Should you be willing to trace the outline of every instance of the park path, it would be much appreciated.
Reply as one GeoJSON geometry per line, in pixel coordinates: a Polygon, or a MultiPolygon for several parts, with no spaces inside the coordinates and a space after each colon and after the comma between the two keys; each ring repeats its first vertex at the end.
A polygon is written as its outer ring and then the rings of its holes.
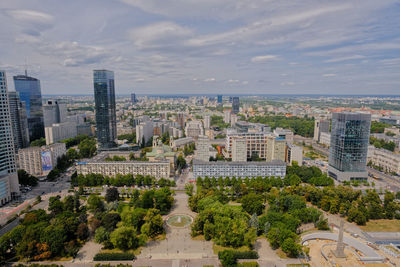
{"type": "MultiPolygon", "coordinates": [[[[212,247],[212,242],[201,240],[192,240],[190,233],[190,226],[183,228],[170,227],[165,224],[166,232],[166,239],[161,241],[152,241],[147,243],[146,247],[144,247],[140,255],[137,256],[138,259],[172,259],[176,260],[181,259],[205,259],[210,258],[215,259],[216,257],[213,252],[212,247]]],[[[184,191],[176,191],[174,205],[170,213],[164,217],[164,220],[170,216],[177,214],[183,214],[190,215],[194,220],[196,214],[189,209],[188,204],[188,197],[184,191]]]]}

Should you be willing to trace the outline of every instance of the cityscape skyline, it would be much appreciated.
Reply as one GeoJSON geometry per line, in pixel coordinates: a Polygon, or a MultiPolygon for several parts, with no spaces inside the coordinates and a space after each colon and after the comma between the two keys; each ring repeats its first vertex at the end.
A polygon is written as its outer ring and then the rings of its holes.
{"type": "MultiPolygon", "coordinates": [[[[10,77],[22,74],[27,67],[30,75],[41,80],[43,94],[60,94],[64,92],[91,94],[91,69],[109,68],[115,72],[116,94],[128,94],[133,91],[138,94],[182,93],[187,92],[231,94],[240,93],[244,90],[257,94],[278,92],[286,94],[300,93],[351,94],[397,94],[400,81],[397,72],[400,63],[399,56],[398,7],[395,1],[337,1],[333,4],[310,0],[295,5],[282,1],[266,1],[258,0],[251,3],[232,1],[203,1],[199,3],[191,1],[179,1],[166,5],[157,0],[147,1],[132,0],[108,1],[86,1],[82,3],[63,3],[63,9],[59,9],[59,1],[33,1],[19,0],[0,3],[0,23],[10,26],[2,28],[2,50],[0,68],[6,70],[10,77]],[[75,27],[81,28],[81,35],[74,32],[75,27]],[[73,20],[65,14],[74,14],[73,20]]],[[[9,90],[13,92],[13,84],[9,81],[9,90]]]]}

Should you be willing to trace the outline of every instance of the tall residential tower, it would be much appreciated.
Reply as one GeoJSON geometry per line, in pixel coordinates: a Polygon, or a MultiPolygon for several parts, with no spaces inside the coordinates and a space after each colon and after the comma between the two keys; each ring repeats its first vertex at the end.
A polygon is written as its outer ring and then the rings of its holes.
{"type": "Polygon", "coordinates": [[[115,98],[114,75],[113,71],[103,70],[93,70],[94,90],[95,103],[96,119],[96,133],[98,141],[100,148],[110,148],[116,146],[115,140],[117,139],[116,122],[116,109],[115,98]]]}
{"type": "Polygon", "coordinates": [[[8,92],[8,96],[10,109],[10,113],[13,131],[14,143],[16,153],[19,149],[24,148],[29,146],[29,133],[25,102],[21,102],[18,92],[12,91],[13,92],[8,92]]]}

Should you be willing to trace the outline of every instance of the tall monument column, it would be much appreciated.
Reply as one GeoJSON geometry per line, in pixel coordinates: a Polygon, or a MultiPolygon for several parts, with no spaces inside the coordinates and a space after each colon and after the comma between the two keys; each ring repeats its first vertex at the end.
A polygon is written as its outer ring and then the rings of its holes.
{"type": "Polygon", "coordinates": [[[338,240],[336,249],[337,250],[333,251],[334,255],[338,258],[346,258],[346,256],[344,252],[345,245],[343,241],[343,235],[344,225],[344,221],[341,221],[340,224],[338,240]]]}

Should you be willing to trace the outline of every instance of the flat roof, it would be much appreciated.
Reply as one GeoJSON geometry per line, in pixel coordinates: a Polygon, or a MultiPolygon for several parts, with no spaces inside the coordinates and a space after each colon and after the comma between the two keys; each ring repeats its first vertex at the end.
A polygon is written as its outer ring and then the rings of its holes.
{"type": "Polygon", "coordinates": [[[193,160],[193,165],[229,165],[233,166],[238,165],[245,165],[252,166],[250,165],[263,166],[286,166],[286,164],[284,161],[278,160],[268,161],[270,162],[264,161],[252,161],[242,162],[222,161],[212,161],[206,162],[208,161],[203,161],[196,159],[193,160]]]}

